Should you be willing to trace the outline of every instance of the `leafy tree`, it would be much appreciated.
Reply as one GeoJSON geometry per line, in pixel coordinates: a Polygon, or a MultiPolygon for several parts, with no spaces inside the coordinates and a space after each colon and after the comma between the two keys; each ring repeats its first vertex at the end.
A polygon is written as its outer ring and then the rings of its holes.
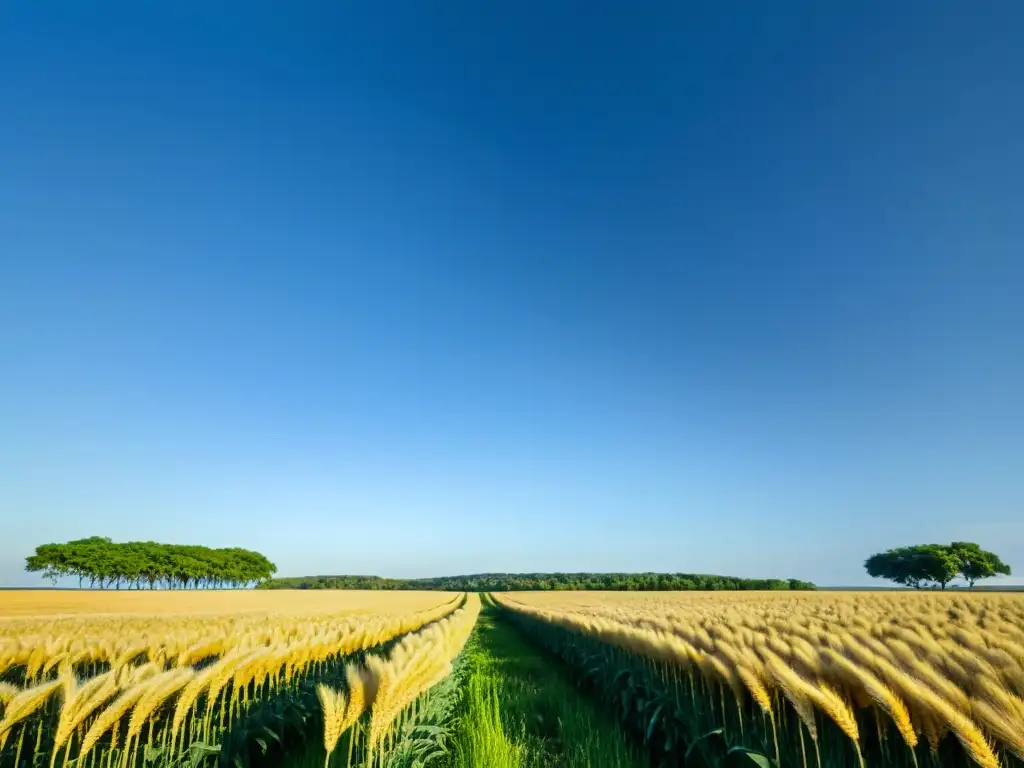
{"type": "Polygon", "coordinates": [[[369,576],[316,576],[273,579],[260,584],[259,588],[276,589],[399,589],[467,591],[566,590],[613,590],[617,591],[638,590],[756,590],[779,589],[813,590],[815,585],[800,580],[754,579],[698,574],[668,573],[529,573],[525,574],[490,573],[461,576],[400,580],[369,576]]]}
{"type": "Polygon", "coordinates": [[[972,585],[980,578],[986,578],[999,573],[1009,574],[1010,568],[992,553],[981,550],[978,545],[966,542],[955,542],[950,545],[931,544],[901,547],[873,555],[865,561],[865,567],[869,575],[876,578],[882,578],[917,589],[931,585],[936,585],[943,589],[960,574],[972,585]]]}
{"type": "Polygon", "coordinates": [[[35,553],[26,558],[26,571],[39,573],[55,582],[64,576],[78,576],[80,588],[86,578],[90,586],[140,589],[144,585],[152,589],[160,586],[168,589],[185,588],[245,587],[255,585],[270,578],[276,571],[276,566],[260,553],[238,548],[213,549],[201,546],[161,544],[154,542],[136,542],[116,543],[105,537],[92,537],[59,544],[44,544],[37,547],[35,553]]]}
{"type": "Polygon", "coordinates": [[[960,564],[957,558],[948,547],[937,545],[926,545],[921,556],[923,566],[928,573],[929,578],[943,589],[959,574],[960,564]]]}
{"type": "Polygon", "coordinates": [[[35,554],[27,558],[26,570],[33,572],[41,572],[43,578],[49,578],[55,584],[62,577],[72,572],[66,558],[59,545],[48,544],[37,547],[35,554]]]}
{"type": "Polygon", "coordinates": [[[978,580],[992,577],[998,574],[1005,575],[1011,575],[1011,568],[1000,559],[996,554],[981,549],[978,544],[970,542],[953,542],[950,548],[958,563],[958,572],[968,583],[972,588],[978,580]]]}
{"type": "Polygon", "coordinates": [[[931,582],[941,584],[943,588],[955,577],[958,571],[958,565],[954,558],[939,545],[917,545],[897,548],[873,555],[864,562],[869,576],[886,579],[902,585],[919,589],[931,582]]]}

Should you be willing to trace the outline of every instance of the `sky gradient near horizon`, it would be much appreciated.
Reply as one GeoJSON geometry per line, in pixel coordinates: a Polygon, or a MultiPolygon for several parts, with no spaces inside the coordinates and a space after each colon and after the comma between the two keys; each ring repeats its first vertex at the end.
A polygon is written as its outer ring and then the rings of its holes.
{"type": "Polygon", "coordinates": [[[873,551],[924,541],[978,540],[1024,574],[1024,3],[1011,2],[555,3],[99,2],[14,4],[0,10],[0,586],[43,584],[21,569],[35,544],[91,536],[256,548],[278,563],[280,574],[367,573],[400,577],[495,571],[678,571],[803,578],[822,584],[869,584],[861,563],[873,551]]]}

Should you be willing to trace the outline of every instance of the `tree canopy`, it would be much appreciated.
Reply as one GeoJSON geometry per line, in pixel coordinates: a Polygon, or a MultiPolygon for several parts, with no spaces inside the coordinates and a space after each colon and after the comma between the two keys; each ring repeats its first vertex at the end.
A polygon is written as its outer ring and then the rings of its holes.
{"type": "Polygon", "coordinates": [[[39,573],[56,583],[59,578],[70,576],[79,578],[79,587],[87,579],[90,587],[109,588],[158,588],[176,589],[197,588],[249,587],[269,578],[276,572],[276,566],[260,553],[240,548],[226,548],[214,549],[203,546],[165,544],[153,542],[132,542],[116,543],[106,537],[92,537],[64,543],[51,543],[38,546],[34,554],[26,558],[26,571],[39,573]]]}
{"type": "Polygon", "coordinates": [[[978,580],[992,577],[996,575],[1011,575],[1011,568],[992,552],[982,550],[978,544],[969,542],[953,542],[950,546],[959,564],[959,574],[973,587],[978,580]]]}
{"type": "Polygon", "coordinates": [[[417,579],[391,579],[374,576],[352,576],[348,575],[278,578],[259,584],[260,589],[362,589],[407,590],[497,591],[544,590],[601,590],[624,591],[687,590],[810,590],[815,588],[814,584],[794,579],[755,579],[699,574],[667,573],[529,573],[525,574],[488,573],[471,575],[417,579]]]}
{"type": "Polygon", "coordinates": [[[954,542],[950,545],[932,544],[901,547],[872,555],[865,562],[865,568],[870,576],[889,580],[899,584],[917,589],[928,586],[937,586],[943,589],[958,576],[964,578],[972,588],[979,579],[989,578],[998,574],[1011,575],[1011,569],[996,554],[981,549],[978,544],[970,542],[954,542]]]}

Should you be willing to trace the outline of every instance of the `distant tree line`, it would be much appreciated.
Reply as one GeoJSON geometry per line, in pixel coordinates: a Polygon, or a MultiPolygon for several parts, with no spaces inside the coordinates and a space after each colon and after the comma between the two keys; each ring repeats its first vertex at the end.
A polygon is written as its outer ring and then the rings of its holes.
{"type": "Polygon", "coordinates": [[[900,547],[873,555],[865,561],[865,568],[870,576],[889,580],[907,587],[919,589],[928,587],[946,589],[947,585],[959,576],[965,579],[971,588],[979,580],[999,575],[1011,575],[1011,568],[993,553],[982,549],[978,544],[971,542],[954,542],[950,545],[932,544],[900,547]]]}
{"type": "Polygon", "coordinates": [[[260,553],[240,548],[209,548],[204,546],[164,544],[153,542],[133,542],[115,543],[110,538],[92,537],[63,543],[49,543],[38,546],[34,554],[26,558],[26,571],[39,573],[54,582],[63,577],[77,577],[81,588],[86,581],[90,587],[139,589],[238,588],[250,587],[271,577],[276,571],[276,566],[260,553]]]}
{"type": "Polygon", "coordinates": [[[524,574],[491,573],[472,575],[415,579],[392,579],[373,576],[357,576],[343,575],[276,578],[257,585],[264,589],[335,589],[489,591],[554,590],[664,591],[691,590],[814,590],[815,584],[794,579],[749,579],[725,576],[675,573],[532,573],[524,574]]]}

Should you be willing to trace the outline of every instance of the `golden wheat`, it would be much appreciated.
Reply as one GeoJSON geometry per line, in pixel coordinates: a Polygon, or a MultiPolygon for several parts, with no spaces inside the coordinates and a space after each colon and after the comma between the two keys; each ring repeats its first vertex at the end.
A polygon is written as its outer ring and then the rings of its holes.
{"type": "Polygon", "coordinates": [[[1024,596],[1003,594],[873,593],[598,593],[538,592],[496,596],[503,606],[685,671],[696,665],[703,679],[722,681],[736,699],[748,699],[774,723],[780,694],[814,741],[818,742],[818,711],[858,750],[864,735],[851,703],[875,708],[880,738],[889,722],[909,750],[916,750],[922,733],[933,752],[946,735],[956,739],[969,759],[981,766],[998,766],[997,747],[1022,757],[1024,728],[1024,596]]]}
{"type": "Polygon", "coordinates": [[[323,741],[326,754],[325,766],[329,764],[330,757],[333,752],[342,733],[342,726],[345,720],[348,702],[345,693],[335,690],[321,683],[317,688],[317,695],[321,704],[323,720],[323,741]]]}
{"type": "MultiPolygon", "coordinates": [[[[344,664],[344,657],[441,620],[459,608],[463,596],[449,593],[232,593],[240,607],[225,613],[227,595],[169,595],[165,593],[124,595],[55,593],[54,603],[134,606],[133,612],[95,615],[68,611],[45,616],[46,595],[33,602],[39,616],[4,616],[8,596],[0,593],[0,674],[19,669],[26,687],[0,682],[0,746],[22,722],[36,721],[43,711],[52,712],[50,766],[55,765],[58,753],[81,762],[109,735],[110,746],[122,748],[121,763],[132,764],[145,727],[175,750],[185,750],[191,737],[214,739],[258,699],[313,678],[330,665],[344,664]],[[45,706],[60,690],[63,694],[60,708],[45,706]]],[[[372,687],[357,669],[342,666],[355,693],[349,710],[354,721],[365,710],[366,694],[372,687]]]]}
{"type": "Polygon", "coordinates": [[[46,704],[50,697],[62,687],[62,681],[58,679],[22,690],[9,699],[4,711],[4,716],[0,723],[0,737],[4,736],[18,723],[32,715],[46,704]]]}
{"type": "Polygon", "coordinates": [[[423,693],[449,674],[451,661],[461,650],[473,629],[481,607],[480,598],[472,593],[467,596],[465,605],[447,617],[417,633],[406,636],[390,653],[386,659],[375,655],[367,657],[367,667],[375,681],[371,686],[373,696],[366,698],[371,710],[369,739],[371,750],[378,745],[398,716],[423,693]]]}

